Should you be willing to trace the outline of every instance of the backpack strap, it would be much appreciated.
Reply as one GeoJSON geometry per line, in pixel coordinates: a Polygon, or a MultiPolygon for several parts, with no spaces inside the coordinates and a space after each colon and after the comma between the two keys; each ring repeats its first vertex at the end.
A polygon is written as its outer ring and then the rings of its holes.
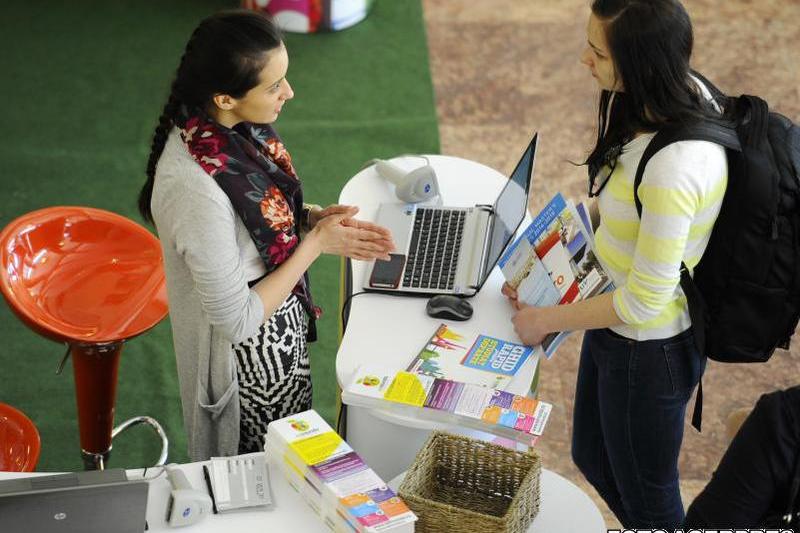
{"type": "MultiPolygon", "coordinates": [[[[736,131],[732,128],[713,123],[698,123],[690,126],[674,128],[666,128],[659,131],[650,142],[646,148],[638,164],[633,184],[634,200],[639,219],[642,213],[642,206],[638,193],[638,189],[642,181],[645,168],[650,159],[663,148],[673,143],[686,140],[700,140],[709,141],[723,146],[731,150],[740,151],[741,147],[736,131]]],[[[704,300],[692,278],[687,266],[682,261],[680,269],[680,285],[686,297],[690,317],[693,327],[696,346],[701,354],[705,356],[705,347],[707,307],[704,300]]],[[[692,425],[699,431],[701,430],[702,408],[702,380],[699,384],[692,420],[692,425]]]]}
{"type": "Polygon", "coordinates": [[[701,82],[708,90],[714,102],[723,109],[726,107],[729,98],[715,85],[699,72],[691,69],[691,74],[701,82]]]}
{"type": "Polygon", "coordinates": [[[670,144],[681,141],[694,140],[700,140],[712,142],[735,151],[741,151],[741,145],[735,129],[720,124],[708,123],[699,123],[685,127],[666,128],[659,131],[650,142],[646,148],[639,162],[634,181],[634,196],[637,212],[641,218],[642,205],[638,195],[638,188],[642,181],[645,168],[650,159],[659,151],[670,144]]]}
{"type": "MultiPolygon", "coordinates": [[[[713,123],[698,123],[687,127],[671,128],[662,129],[655,135],[646,148],[639,162],[636,172],[633,186],[634,200],[637,212],[641,219],[642,205],[638,193],[638,189],[641,184],[646,165],[655,154],[666,146],[676,142],[688,140],[700,140],[709,141],[723,146],[731,150],[740,151],[741,147],[736,131],[732,128],[713,123]]],[[[681,276],[680,282],[688,303],[690,316],[693,324],[696,343],[701,353],[705,354],[705,304],[697,288],[692,280],[690,271],[682,261],[680,270],[681,276]]]]}

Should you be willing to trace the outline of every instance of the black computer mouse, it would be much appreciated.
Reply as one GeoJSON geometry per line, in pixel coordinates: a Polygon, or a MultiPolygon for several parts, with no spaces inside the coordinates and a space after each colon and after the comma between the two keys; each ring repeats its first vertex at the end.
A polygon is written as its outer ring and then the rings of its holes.
{"type": "Polygon", "coordinates": [[[453,295],[437,295],[430,298],[427,303],[426,310],[427,314],[432,317],[458,321],[464,321],[469,319],[473,313],[473,309],[470,303],[463,298],[453,295]]]}

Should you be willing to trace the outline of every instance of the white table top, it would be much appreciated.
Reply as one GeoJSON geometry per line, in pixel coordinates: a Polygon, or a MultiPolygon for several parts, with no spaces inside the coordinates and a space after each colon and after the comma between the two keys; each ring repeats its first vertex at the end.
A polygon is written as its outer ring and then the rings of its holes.
{"type": "MultiPolygon", "coordinates": [[[[179,530],[194,533],[214,533],[229,532],[244,533],[269,532],[321,533],[330,531],[297,492],[290,486],[272,460],[267,460],[274,504],[268,509],[246,510],[208,516],[197,523],[179,530]]],[[[568,480],[549,470],[542,469],[540,484],[541,495],[539,512],[528,532],[591,533],[606,532],[605,524],[599,510],[586,494],[568,480]]],[[[148,496],[147,518],[150,532],[176,531],[167,525],[165,517],[170,490],[166,475],[160,475],[151,481],[148,496]]],[[[178,465],[194,488],[206,490],[202,472],[202,462],[178,465]]],[[[46,473],[26,473],[0,472],[0,480],[33,475],[49,475],[46,473]]],[[[389,487],[397,491],[405,473],[389,481],[389,487]]],[[[141,478],[143,470],[128,470],[129,479],[141,478]]],[[[150,468],[147,473],[148,478],[157,472],[159,468],[150,468]]]]}
{"type": "MultiPolygon", "coordinates": [[[[165,473],[151,480],[148,493],[147,513],[148,533],[183,531],[190,533],[211,533],[234,532],[238,533],[259,532],[331,533],[329,529],[295,490],[289,484],[278,467],[268,460],[273,505],[268,508],[262,508],[232,511],[224,514],[211,514],[195,524],[177,529],[169,527],[166,521],[167,508],[171,487],[165,473]]],[[[178,465],[194,488],[206,492],[206,486],[202,471],[203,462],[178,465]]],[[[33,475],[53,475],[46,473],[22,473],[0,472],[0,480],[33,475]]],[[[129,479],[141,479],[143,469],[127,470],[129,479]]],[[[161,467],[148,468],[146,475],[149,478],[157,474],[161,467]]]]}
{"type": "MultiPolygon", "coordinates": [[[[336,361],[337,381],[344,388],[359,365],[369,362],[403,370],[423,347],[442,320],[429,317],[425,312],[426,298],[369,293],[356,296],[352,299],[346,331],[338,351],[336,361]]],[[[427,155],[436,172],[445,206],[472,206],[478,203],[493,203],[508,179],[497,171],[475,162],[455,157],[427,155]]],[[[471,301],[474,309],[473,318],[464,322],[452,322],[459,330],[467,334],[486,334],[513,341],[520,342],[511,325],[512,309],[500,291],[503,281],[502,273],[496,267],[482,289],[471,301]]],[[[358,217],[367,220],[375,220],[380,202],[400,202],[394,195],[394,186],[378,175],[372,166],[356,174],[346,185],[339,198],[340,203],[359,206],[360,210],[358,217]]],[[[524,394],[528,391],[538,360],[539,350],[521,368],[508,389],[511,393],[524,394]]],[[[375,410],[372,414],[391,422],[421,429],[437,428],[441,425],[400,415],[387,411],[375,410]]],[[[352,261],[352,287],[354,293],[360,291],[371,268],[371,262],[352,261]]],[[[410,156],[392,159],[393,163],[410,170],[426,163],[421,157],[410,156]]]]}
{"type": "MultiPolygon", "coordinates": [[[[571,482],[558,474],[543,468],[541,472],[540,485],[540,508],[537,515],[527,531],[531,533],[605,533],[607,529],[603,518],[598,508],[582,490],[571,482]]],[[[403,473],[391,480],[389,485],[396,493],[406,473],[403,473]]]]}

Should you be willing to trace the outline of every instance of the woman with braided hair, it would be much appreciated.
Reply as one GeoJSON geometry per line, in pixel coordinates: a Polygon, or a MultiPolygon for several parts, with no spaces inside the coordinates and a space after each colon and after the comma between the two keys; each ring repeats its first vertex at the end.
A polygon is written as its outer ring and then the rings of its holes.
{"type": "Polygon", "coordinates": [[[229,11],[214,15],[200,22],[187,44],[155,133],[139,204],[142,215],[155,224],[162,244],[185,427],[192,461],[263,449],[263,438],[268,422],[311,407],[311,382],[307,342],[315,340],[315,321],[321,311],[313,303],[306,270],[323,252],[362,260],[385,259],[394,247],[388,230],[353,218],[358,208],[333,204],[325,209],[303,203],[302,187],[289,154],[272,126],[284,104],[295,95],[286,77],[289,59],[277,27],[264,15],[251,11],[229,11]]]}

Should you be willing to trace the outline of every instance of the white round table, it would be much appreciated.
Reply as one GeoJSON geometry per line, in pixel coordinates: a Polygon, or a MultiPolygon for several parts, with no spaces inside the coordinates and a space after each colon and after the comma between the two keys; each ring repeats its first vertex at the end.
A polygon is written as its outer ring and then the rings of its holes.
{"type": "MultiPolygon", "coordinates": [[[[347,327],[337,354],[336,370],[339,386],[345,388],[358,367],[366,363],[379,364],[388,368],[404,369],[423,347],[442,320],[429,317],[425,312],[426,298],[369,293],[357,295],[351,301],[347,327]]],[[[452,426],[447,426],[390,412],[348,406],[346,440],[383,479],[389,479],[407,469],[431,430],[435,428],[491,440],[493,436],[452,426]]],[[[445,206],[473,206],[477,204],[493,204],[508,179],[497,171],[475,162],[455,157],[430,155],[428,159],[436,172],[445,206]]],[[[471,301],[475,311],[470,321],[454,323],[467,333],[482,333],[519,342],[511,324],[512,309],[500,291],[503,281],[502,273],[495,267],[482,289],[471,301]]],[[[359,206],[358,218],[374,221],[381,202],[399,202],[394,193],[394,186],[377,174],[373,167],[368,167],[351,178],[340,193],[339,203],[359,206]]],[[[538,350],[520,370],[508,388],[510,392],[525,395],[529,390],[539,359],[538,350]]],[[[349,282],[353,293],[360,292],[371,269],[371,262],[352,261],[352,274],[349,282]]],[[[409,170],[422,166],[426,161],[417,155],[392,159],[393,163],[409,170]]]]}
{"type": "MultiPolygon", "coordinates": [[[[171,486],[165,474],[157,475],[161,471],[160,467],[152,467],[147,470],[146,477],[150,478],[147,505],[147,513],[148,533],[183,531],[194,533],[223,533],[227,532],[248,533],[258,533],[266,531],[283,532],[322,533],[330,533],[330,529],[307,503],[304,497],[291,486],[276,463],[277,459],[268,455],[268,465],[273,505],[266,508],[256,508],[234,511],[222,514],[211,514],[193,525],[177,528],[170,527],[166,519],[171,490],[171,486]]],[[[183,471],[191,485],[202,492],[207,492],[202,470],[202,466],[208,461],[175,465],[183,471]]],[[[0,472],[0,480],[31,476],[49,475],[39,471],[34,473],[0,472]]],[[[127,469],[128,479],[141,479],[145,472],[141,469],[127,469]]],[[[0,531],[5,531],[0,517],[0,531]]]]}
{"type": "MultiPolygon", "coordinates": [[[[540,485],[540,508],[537,515],[527,531],[531,533],[605,533],[607,529],[603,518],[599,510],[592,500],[578,487],[568,480],[556,473],[543,468],[541,472],[540,485]]],[[[389,482],[389,486],[397,492],[405,474],[404,472],[389,482]]]]}

